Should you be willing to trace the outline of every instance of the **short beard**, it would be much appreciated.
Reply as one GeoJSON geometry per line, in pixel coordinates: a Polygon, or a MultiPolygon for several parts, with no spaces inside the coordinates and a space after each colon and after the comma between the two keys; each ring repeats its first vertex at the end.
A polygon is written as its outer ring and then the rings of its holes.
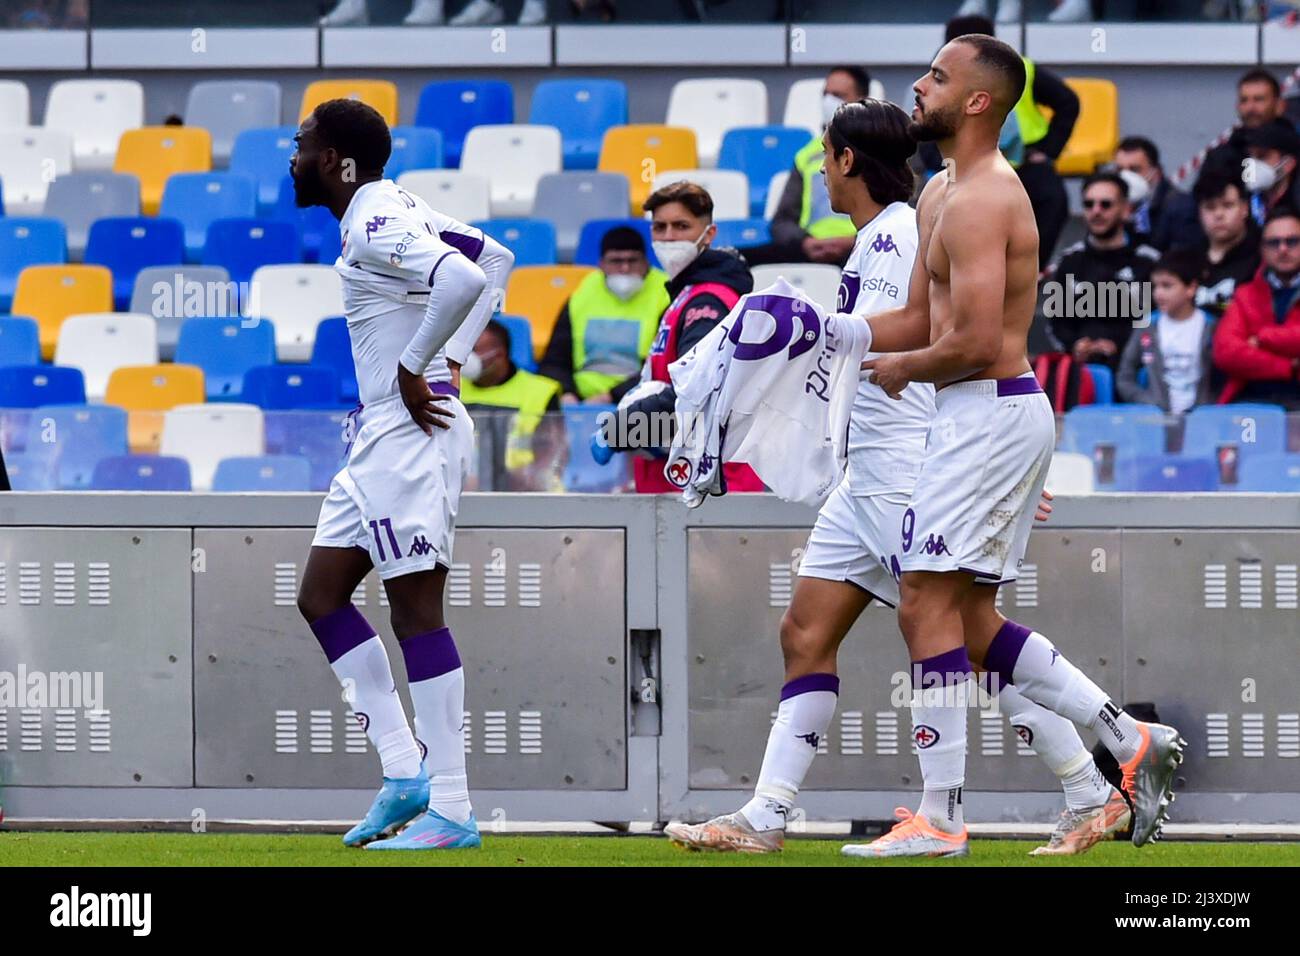
{"type": "Polygon", "coordinates": [[[295,205],[298,209],[327,204],[328,198],[322,181],[317,170],[313,167],[292,176],[293,181],[295,205]]]}
{"type": "Polygon", "coordinates": [[[913,121],[909,122],[909,131],[913,138],[919,142],[931,142],[950,139],[956,135],[956,124],[954,115],[951,111],[933,110],[923,113],[921,122],[913,121]]]}
{"type": "Polygon", "coordinates": [[[1090,232],[1093,238],[1104,241],[1112,240],[1124,230],[1124,224],[1119,222],[1104,232],[1090,232]]]}

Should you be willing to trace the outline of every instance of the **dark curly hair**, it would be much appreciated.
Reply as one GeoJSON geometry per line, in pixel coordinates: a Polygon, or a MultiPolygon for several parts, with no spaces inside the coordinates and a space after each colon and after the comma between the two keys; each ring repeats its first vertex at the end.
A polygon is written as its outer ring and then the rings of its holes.
{"type": "Polygon", "coordinates": [[[354,159],[358,171],[365,173],[381,173],[390,157],[392,147],[390,131],[383,117],[372,107],[358,100],[339,98],[320,103],[313,112],[317,135],[323,147],[333,147],[341,157],[354,159]]]}
{"type": "Polygon", "coordinates": [[[908,161],[916,150],[916,142],[911,133],[909,118],[899,106],[887,101],[870,98],[848,103],[838,108],[826,128],[833,154],[837,159],[847,148],[853,151],[853,163],[848,176],[863,179],[873,200],[883,206],[898,201],[906,202],[914,190],[914,176],[908,161]]]}

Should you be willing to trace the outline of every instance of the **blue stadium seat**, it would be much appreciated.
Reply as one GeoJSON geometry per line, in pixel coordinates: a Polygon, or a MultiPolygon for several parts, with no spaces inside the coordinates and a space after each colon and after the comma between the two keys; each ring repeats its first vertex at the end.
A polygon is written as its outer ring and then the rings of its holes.
{"type": "Polygon", "coordinates": [[[15,453],[5,453],[5,465],[11,488],[15,491],[50,491],[57,490],[56,476],[50,458],[39,454],[15,453]]]}
{"type": "Polygon", "coordinates": [[[562,136],[563,169],[595,170],[605,131],[613,126],[624,125],[628,123],[628,95],[626,85],[620,80],[579,78],[541,81],[534,89],[531,100],[529,118],[529,124],[555,126],[562,136]]]}
{"type": "Polygon", "coordinates": [[[178,220],[161,217],[113,217],[98,220],[91,226],[85,256],[85,263],[105,265],[113,274],[114,310],[123,311],[128,307],[137,274],[142,268],[158,265],[178,265],[184,262],[184,229],[178,220]]]}
{"type": "Polygon", "coordinates": [[[770,227],[768,222],[761,218],[750,218],[748,219],[720,220],[716,221],[717,233],[713,242],[714,247],[725,247],[729,246],[741,249],[770,242],[770,227]]]}
{"type": "Polygon", "coordinates": [[[1287,451],[1286,412],[1280,405],[1242,403],[1238,404],[1197,406],[1185,415],[1182,454],[1191,457],[1216,457],[1222,448],[1229,446],[1237,450],[1239,460],[1244,460],[1256,454],[1279,454],[1287,451]]]}
{"type": "Polygon", "coordinates": [[[299,456],[273,455],[225,458],[218,463],[211,488],[215,492],[290,492],[310,490],[311,464],[306,458],[299,456]]]}
{"type": "Polygon", "coordinates": [[[415,125],[439,129],[443,137],[445,163],[450,168],[459,168],[465,136],[474,126],[507,124],[514,123],[513,88],[509,82],[497,80],[448,80],[428,83],[421,91],[416,112],[415,125]]]}
{"type": "Polygon", "coordinates": [[[1099,491],[1116,490],[1120,462],[1140,456],[1157,456],[1165,453],[1166,415],[1158,406],[1134,404],[1077,406],[1065,414],[1059,449],[1089,455],[1097,465],[1096,486],[1099,491]],[[1114,466],[1102,467],[1108,458],[1114,466]]]}
{"type": "Polygon", "coordinates": [[[1116,468],[1119,476],[1115,490],[1124,491],[1171,493],[1176,492],[1211,492],[1219,490],[1219,466],[1215,460],[1206,458],[1192,458],[1181,455],[1159,455],[1155,456],[1141,456],[1121,461],[1116,468]]]}
{"type": "Polygon", "coordinates": [[[338,377],[340,390],[338,399],[347,405],[359,401],[356,372],[346,318],[338,316],[322,320],[318,325],[310,363],[314,366],[333,369],[338,377]]]}
{"type": "Polygon", "coordinates": [[[659,263],[653,252],[649,219],[595,219],[587,221],[582,227],[574,257],[574,264],[593,266],[598,265],[600,258],[600,243],[606,232],[615,227],[628,226],[642,233],[645,243],[647,256],[652,266],[659,267],[659,263]]]}
{"type": "Polygon", "coordinates": [[[493,219],[476,221],[472,224],[508,248],[515,255],[515,266],[554,265],[557,261],[556,231],[553,224],[546,220],[532,219],[493,219]]]}
{"type": "Polygon", "coordinates": [[[297,228],[304,261],[332,264],[338,255],[337,251],[327,258],[322,258],[322,248],[338,250],[341,239],[339,222],[328,209],[322,206],[314,206],[303,209],[296,207],[292,179],[287,173],[281,180],[279,198],[270,217],[276,220],[293,223],[297,228]]]}
{"type": "Polygon", "coordinates": [[[524,317],[500,314],[494,317],[506,328],[510,338],[510,359],[518,367],[530,372],[537,372],[537,366],[534,353],[531,323],[524,317]]]}
{"type": "Polygon", "coordinates": [[[91,486],[95,466],[101,458],[127,453],[127,413],[125,409],[110,405],[52,405],[36,408],[29,419],[26,452],[30,458],[45,458],[51,468],[58,488],[64,490],[85,490],[91,486]]]}
{"type": "Polygon", "coordinates": [[[1244,492],[1291,493],[1300,492],[1300,455],[1256,453],[1241,460],[1238,473],[1238,481],[1232,490],[1244,492]]]}
{"type": "Polygon", "coordinates": [[[91,490],[112,491],[187,492],[191,490],[190,466],[187,460],[180,457],[141,454],[114,456],[102,459],[96,465],[90,486],[91,490]]]}
{"type": "Polygon", "coordinates": [[[1095,389],[1095,404],[1103,404],[1107,405],[1114,404],[1114,373],[1108,366],[1098,363],[1089,363],[1085,366],[1093,378],[1095,389]]]}
{"type": "Polygon", "coordinates": [[[296,126],[281,126],[247,129],[240,133],[235,140],[229,167],[230,172],[248,176],[256,185],[259,215],[267,215],[276,205],[279,199],[282,178],[286,175],[290,158],[294,151],[293,137],[296,133],[296,126]]]}
{"type": "Polygon", "coordinates": [[[19,273],[28,265],[45,264],[61,264],[67,262],[66,232],[62,222],[52,218],[40,218],[0,217],[0,312],[7,313],[11,307],[19,273]]]}
{"type": "Polygon", "coordinates": [[[175,354],[176,363],[199,366],[204,373],[206,397],[210,401],[240,401],[245,373],[252,368],[274,364],[276,355],[273,324],[267,319],[245,326],[241,320],[233,318],[201,318],[186,319],[182,324],[175,354]]]}
{"type": "Polygon", "coordinates": [[[250,283],[253,271],[264,265],[301,262],[301,253],[296,226],[290,222],[253,218],[214,219],[208,226],[202,258],[204,265],[218,265],[226,268],[232,280],[238,283],[250,283]]]}
{"type": "Polygon", "coordinates": [[[619,466],[625,462],[619,455],[608,465],[599,465],[592,456],[590,440],[600,425],[599,415],[606,412],[614,412],[616,405],[564,405],[563,411],[569,448],[569,454],[563,477],[565,491],[587,493],[604,493],[613,491],[625,482],[626,474],[625,469],[619,466]]]}
{"type": "Polygon", "coordinates": [[[442,168],[444,160],[442,134],[438,129],[426,126],[396,126],[391,129],[392,153],[384,171],[385,177],[395,181],[400,174],[409,170],[442,168]]]}
{"type": "Polygon", "coordinates": [[[273,364],[251,368],[245,374],[240,401],[257,405],[264,409],[275,410],[327,409],[337,408],[341,405],[338,377],[333,369],[306,365],[283,365],[273,364]]]}
{"type": "Polygon", "coordinates": [[[202,260],[209,225],[215,220],[253,217],[256,212],[256,186],[251,178],[235,173],[210,172],[206,173],[178,173],[169,177],[164,188],[159,215],[179,220],[184,228],[186,262],[195,263],[202,260]]]}
{"type": "Polygon", "coordinates": [[[348,425],[349,412],[340,409],[332,411],[268,411],[264,417],[265,450],[269,454],[305,456],[311,464],[310,490],[327,491],[333,477],[342,465],[350,436],[355,434],[355,423],[348,425]]]}
{"type": "Polygon", "coordinates": [[[34,408],[45,405],[66,404],[83,405],[86,401],[83,372],[77,368],[57,366],[12,366],[0,368],[0,408],[34,408]]]}
{"type": "Polygon", "coordinates": [[[0,367],[17,366],[34,366],[40,364],[39,327],[34,319],[18,316],[0,317],[0,367]]]}
{"type": "Polygon", "coordinates": [[[723,137],[719,152],[717,168],[741,171],[747,175],[750,186],[750,216],[761,217],[764,213],[770,181],[775,174],[792,169],[795,154],[809,142],[810,137],[807,129],[772,125],[755,127],[739,127],[728,130],[723,137]]]}

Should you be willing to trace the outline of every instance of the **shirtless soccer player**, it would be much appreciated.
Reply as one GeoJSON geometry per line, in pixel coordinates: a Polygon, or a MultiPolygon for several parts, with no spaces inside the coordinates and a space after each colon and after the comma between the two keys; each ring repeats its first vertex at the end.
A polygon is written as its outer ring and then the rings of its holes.
{"type": "MultiPolygon", "coordinates": [[[[997,150],[999,130],[1026,83],[1023,62],[1011,46],[986,35],[963,35],[945,45],[914,89],[913,130],[918,139],[936,141],[946,165],[927,185],[918,203],[920,245],[905,305],[869,319],[872,350],[883,354],[864,363],[872,382],[899,401],[913,382],[936,384],[936,408],[919,474],[901,525],[900,623],[914,668],[943,679],[955,691],[975,663],[1017,687],[1022,695],[1093,731],[1116,758],[1133,811],[1133,843],[1140,847],[1158,836],[1172,798],[1172,781],[1185,744],[1172,727],[1135,721],[1039,633],[1002,617],[995,608],[996,585],[1016,578],[1056,440],[1053,411],[1029,370],[1025,343],[1035,306],[1038,236],[1030,203],[1015,172],[997,150]]],[[[924,783],[920,810],[870,845],[845,847],[845,854],[864,856],[964,855],[968,852],[961,800],[966,754],[966,714],[956,693],[913,703],[913,733],[924,783]]]]}
{"type": "Polygon", "coordinates": [[[323,103],[301,124],[290,164],[298,206],[325,205],[340,219],[342,253],[335,266],[343,281],[345,309],[362,404],[346,463],[334,478],[322,508],[297,601],[381,761],[384,781],[365,819],[344,836],[346,845],[382,849],[436,849],[479,846],[480,838],[468,796],[463,739],[464,677],[456,645],[443,617],[443,596],[463,475],[473,446],[472,425],[458,398],[454,370],[468,357],[492,310],[514,258],[510,252],[475,229],[439,213],[382,176],[392,148],[388,126],[375,110],[358,101],[338,99],[323,103]],[[414,713],[414,736],[398,696],[384,645],[350,599],[371,568],[377,569],[389,599],[392,626],[402,649],[414,713]],[[382,839],[409,822],[393,839],[382,839]]]}
{"type": "MultiPolygon", "coordinates": [[[[753,798],[740,810],[697,825],[671,824],[665,831],[674,842],[695,849],[773,852],[782,849],[786,819],[836,708],[839,681],[836,675],[838,648],[855,621],[873,599],[898,606],[899,531],[924,454],[926,432],[934,415],[935,388],[927,383],[909,383],[894,403],[879,386],[861,381],[850,422],[848,474],[819,513],[802,560],[792,602],[780,626],[786,680],[753,798]]],[[[917,249],[916,216],[907,203],[914,185],[908,160],[916,148],[905,113],[892,103],[871,99],[840,106],[824,132],[824,173],[832,209],[850,215],[859,231],[840,283],[838,310],[865,317],[905,302],[917,249]]],[[[1128,805],[1101,775],[1071,722],[1029,701],[1008,686],[998,700],[1014,726],[1063,781],[1067,807],[1049,845],[1034,852],[1080,853],[1129,820],[1128,805]]]]}

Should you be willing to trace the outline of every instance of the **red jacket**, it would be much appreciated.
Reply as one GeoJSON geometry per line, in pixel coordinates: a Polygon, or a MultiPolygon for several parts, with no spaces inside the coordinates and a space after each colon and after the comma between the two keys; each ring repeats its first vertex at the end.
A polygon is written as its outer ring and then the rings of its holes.
{"type": "Polygon", "coordinates": [[[1220,404],[1230,402],[1249,384],[1256,381],[1295,381],[1293,359],[1300,359],[1300,292],[1295,296],[1282,324],[1276,321],[1271,288],[1262,269],[1250,282],[1238,285],[1231,301],[1216,328],[1213,346],[1213,362],[1229,378],[1219,399],[1220,404]],[[1259,344],[1251,345],[1251,337],[1259,344]]]}

